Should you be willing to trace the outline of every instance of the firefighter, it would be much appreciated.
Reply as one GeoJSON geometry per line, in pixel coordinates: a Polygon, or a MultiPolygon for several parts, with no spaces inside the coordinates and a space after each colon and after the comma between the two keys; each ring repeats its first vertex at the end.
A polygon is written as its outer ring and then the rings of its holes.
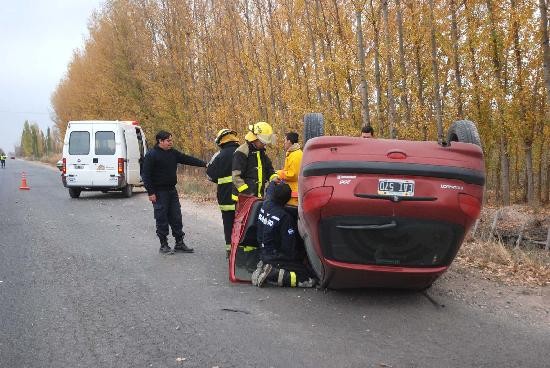
{"type": "Polygon", "coordinates": [[[292,191],[290,200],[287,205],[298,206],[298,179],[303,153],[298,142],[299,136],[297,132],[288,132],[285,136],[284,147],[286,155],[283,169],[277,171],[279,179],[288,183],[292,191]]]}
{"type": "MultiPolygon", "coordinates": [[[[245,136],[245,143],[239,146],[233,154],[232,169],[232,178],[233,186],[232,199],[237,203],[239,194],[245,194],[263,198],[264,196],[266,185],[270,180],[278,180],[271,161],[267,155],[265,150],[266,146],[274,144],[275,138],[272,127],[267,122],[259,122],[254,124],[249,125],[247,134],[245,136]]],[[[255,270],[259,257],[259,247],[255,244],[240,244],[236,250],[235,257],[235,264],[237,268],[244,268],[247,272],[251,273],[255,270]]]]}
{"type": "Polygon", "coordinates": [[[232,198],[232,166],[233,154],[239,145],[237,136],[235,131],[228,129],[221,129],[217,134],[215,140],[216,145],[221,149],[213,155],[207,166],[207,175],[210,181],[217,183],[217,198],[220,210],[221,210],[226,248],[226,256],[229,257],[231,242],[231,235],[235,213],[235,202],[232,198]]]}
{"type": "Polygon", "coordinates": [[[248,126],[248,131],[245,137],[246,142],[238,147],[233,155],[232,168],[232,174],[233,190],[232,197],[234,201],[238,201],[238,194],[247,194],[263,198],[266,185],[270,180],[278,180],[278,177],[274,169],[271,161],[265,151],[266,146],[274,144],[275,138],[272,127],[267,122],[259,122],[248,126]]]}
{"type": "Polygon", "coordinates": [[[252,275],[252,284],[259,287],[263,286],[266,281],[278,286],[295,287],[315,287],[316,281],[303,263],[303,254],[301,260],[296,246],[298,237],[295,218],[285,210],[285,206],[291,197],[291,189],[287,183],[282,182],[270,186],[268,190],[270,192],[268,197],[264,202],[258,216],[257,233],[258,242],[261,246],[260,253],[260,261],[252,275]]]}

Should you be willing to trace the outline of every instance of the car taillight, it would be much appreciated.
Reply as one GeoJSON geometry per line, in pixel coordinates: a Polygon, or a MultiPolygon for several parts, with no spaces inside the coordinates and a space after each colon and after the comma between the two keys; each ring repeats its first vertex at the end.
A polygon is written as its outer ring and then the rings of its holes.
{"type": "Polygon", "coordinates": [[[331,198],[333,191],[333,186],[324,186],[320,187],[314,188],[309,191],[305,193],[301,204],[304,212],[309,212],[313,210],[317,210],[327,204],[331,198]]]}
{"type": "Polygon", "coordinates": [[[481,204],[479,200],[473,196],[463,193],[459,193],[459,197],[458,197],[460,209],[468,216],[473,219],[477,219],[479,216],[481,208],[481,204]]]}
{"type": "Polygon", "coordinates": [[[63,158],[62,161],[62,174],[66,175],[66,158],[63,158]]]}
{"type": "Polygon", "coordinates": [[[118,158],[118,174],[123,174],[124,172],[124,159],[122,158],[118,158]]]}

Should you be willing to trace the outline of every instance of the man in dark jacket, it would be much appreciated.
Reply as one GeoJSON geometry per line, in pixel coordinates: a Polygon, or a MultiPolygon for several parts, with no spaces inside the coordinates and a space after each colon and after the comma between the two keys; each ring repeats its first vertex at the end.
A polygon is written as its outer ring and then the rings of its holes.
{"type": "Polygon", "coordinates": [[[177,180],[177,164],[184,164],[192,166],[205,167],[206,163],[199,159],[182,153],[172,148],[173,142],[171,133],[164,131],[159,131],[156,136],[157,145],[144,156],[142,177],[144,184],[154,208],[154,217],[156,221],[156,233],[160,240],[160,253],[173,253],[171,248],[168,245],[167,237],[169,233],[169,226],[172,230],[172,234],[176,241],[174,249],[175,252],[181,252],[192,253],[193,249],[186,246],[183,240],[184,235],[182,223],[181,208],[178,195],[176,188],[177,180]]]}
{"type": "Polygon", "coordinates": [[[207,166],[207,175],[210,181],[217,183],[217,198],[222,217],[226,247],[226,255],[229,256],[231,241],[231,236],[235,214],[235,202],[232,198],[232,166],[233,154],[239,145],[237,136],[235,131],[228,129],[221,129],[216,136],[215,143],[221,148],[218,152],[214,154],[207,166]]]}
{"type": "Polygon", "coordinates": [[[285,210],[284,206],[291,199],[291,187],[285,183],[273,184],[268,187],[269,194],[263,204],[258,216],[257,239],[261,247],[260,254],[260,261],[252,276],[252,284],[261,288],[266,281],[279,286],[300,287],[313,287],[316,283],[303,263],[303,259],[298,259],[296,247],[298,237],[295,218],[285,210]]]}

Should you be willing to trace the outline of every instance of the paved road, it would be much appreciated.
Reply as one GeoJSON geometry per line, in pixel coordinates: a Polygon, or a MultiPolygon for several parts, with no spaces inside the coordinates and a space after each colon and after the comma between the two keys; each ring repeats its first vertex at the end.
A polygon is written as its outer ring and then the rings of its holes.
{"type": "Polygon", "coordinates": [[[530,326],[519,319],[505,319],[442,296],[436,297],[437,305],[421,293],[389,291],[329,291],[264,288],[230,284],[227,279],[221,220],[214,206],[184,202],[183,215],[188,242],[197,249],[196,254],[158,255],[151,207],[143,192],[127,199],[118,194],[84,193],[80,199],[71,199],[61,184],[58,172],[50,168],[18,160],[8,160],[6,169],[0,171],[0,367],[10,367],[384,367],[548,367],[550,352],[550,326],[530,326]],[[19,191],[20,173],[27,171],[30,191],[19,191]]]}

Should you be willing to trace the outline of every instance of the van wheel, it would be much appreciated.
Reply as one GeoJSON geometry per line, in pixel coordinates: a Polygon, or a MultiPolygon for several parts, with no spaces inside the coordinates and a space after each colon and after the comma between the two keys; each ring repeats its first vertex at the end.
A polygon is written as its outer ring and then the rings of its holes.
{"type": "Polygon", "coordinates": [[[133,192],[133,186],[129,184],[123,188],[123,193],[126,198],[130,198],[132,196],[133,192]]]}
{"type": "Polygon", "coordinates": [[[81,189],[79,188],[69,188],[69,194],[71,198],[79,198],[79,197],[81,193],[81,189]]]}
{"type": "Polygon", "coordinates": [[[309,113],[305,115],[303,120],[304,122],[304,145],[309,139],[325,135],[324,134],[324,119],[322,113],[309,113]]]}
{"type": "Polygon", "coordinates": [[[448,131],[447,138],[448,143],[452,142],[456,142],[469,143],[475,144],[481,147],[481,143],[479,135],[477,129],[475,125],[472,121],[466,120],[460,120],[454,122],[450,127],[448,131]]]}

